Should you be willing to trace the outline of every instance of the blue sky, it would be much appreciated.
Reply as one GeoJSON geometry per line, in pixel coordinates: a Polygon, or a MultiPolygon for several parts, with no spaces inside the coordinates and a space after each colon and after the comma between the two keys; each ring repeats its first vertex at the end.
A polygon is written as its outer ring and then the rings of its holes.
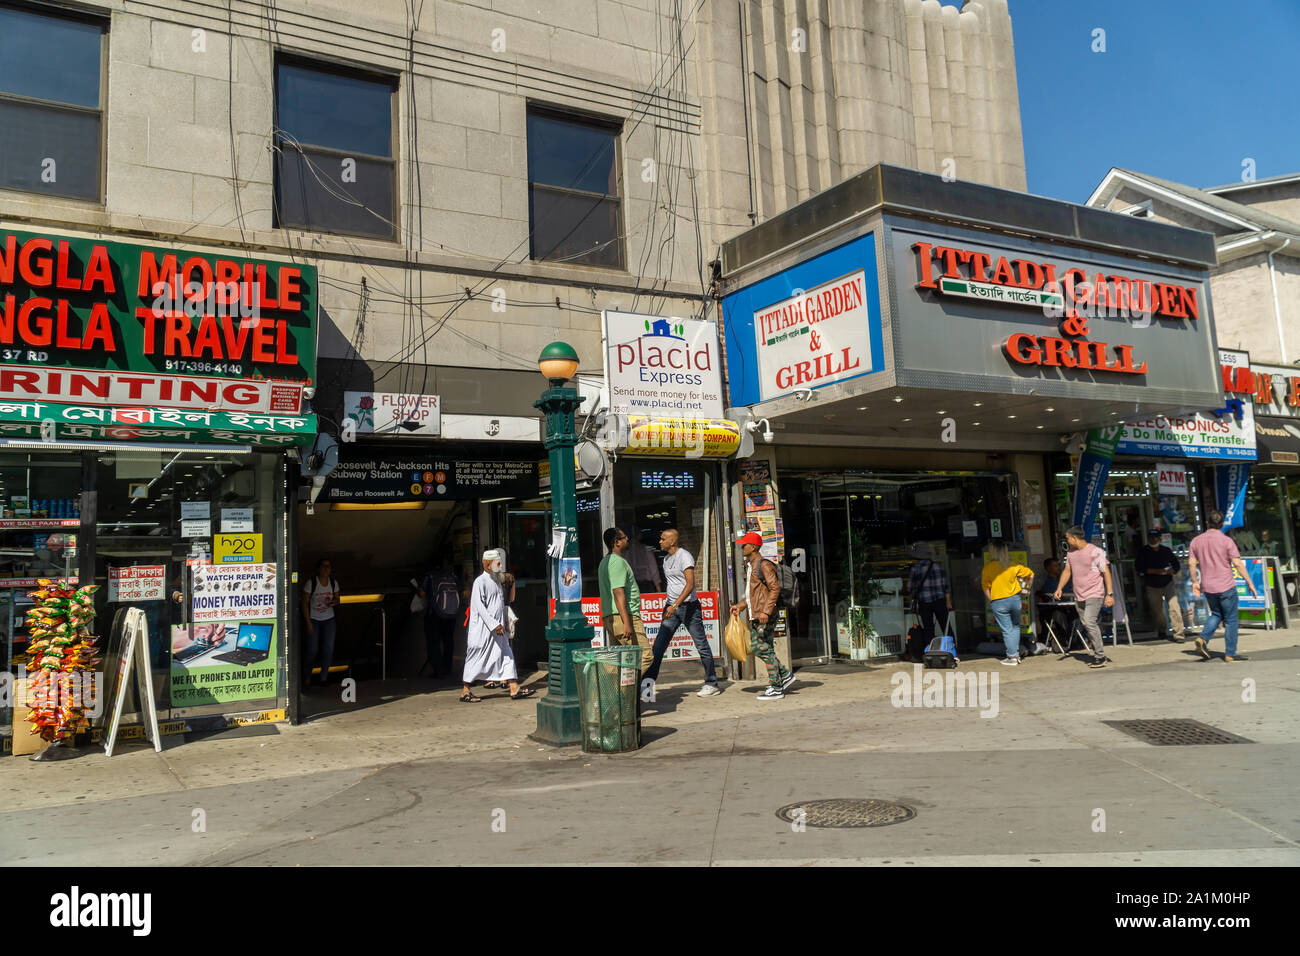
{"type": "Polygon", "coordinates": [[[1245,158],[1254,159],[1256,179],[1300,171],[1300,123],[1293,80],[1300,55],[1300,0],[1008,0],[1013,26],[1029,192],[1074,202],[1084,202],[1112,165],[1202,187],[1240,181],[1245,158]],[[1105,52],[1092,52],[1094,29],[1105,29],[1105,52]]]}

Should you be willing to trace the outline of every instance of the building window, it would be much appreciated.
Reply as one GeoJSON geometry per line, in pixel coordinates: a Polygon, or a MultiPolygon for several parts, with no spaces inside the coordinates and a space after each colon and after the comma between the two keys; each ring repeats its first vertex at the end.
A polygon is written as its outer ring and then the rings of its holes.
{"type": "Polygon", "coordinates": [[[101,20],[49,14],[30,8],[0,6],[0,157],[0,187],[48,195],[100,201],[103,115],[101,69],[106,23],[101,20]]]}
{"type": "Polygon", "coordinates": [[[388,239],[396,239],[396,174],[392,135],[396,80],[366,75],[285,58],[276,64],[275,171],[276,224],[316,231],[388,239]]]}
{"type": "Polygon", "coordinates": [[[531,259],[601,266],[620,269],[625,268],[621,203],[619,194],[618,125],[540,109],[529,109],[527,121],[531,259]]]}

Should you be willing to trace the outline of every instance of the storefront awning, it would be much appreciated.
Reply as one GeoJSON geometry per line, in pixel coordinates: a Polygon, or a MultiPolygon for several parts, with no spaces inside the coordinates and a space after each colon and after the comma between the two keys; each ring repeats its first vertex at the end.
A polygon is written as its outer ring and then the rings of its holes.
{"type": "Polygon", "coordinates": [[[108,441],[120,442],[232,444],[283,447],[312,444],[317,432],[316,415],[303,416],[191,410],[151,407],[80,406],[35,401],[0,403],[0,439],[49,442],[108,441]]]}
{"type": "Polygon", "coordinates": [[[1271,418],[1265,419],[1256,419],[1257,466],[1288,466],[1300,469],[1300,422],[1294,423],[1271,418]]]}

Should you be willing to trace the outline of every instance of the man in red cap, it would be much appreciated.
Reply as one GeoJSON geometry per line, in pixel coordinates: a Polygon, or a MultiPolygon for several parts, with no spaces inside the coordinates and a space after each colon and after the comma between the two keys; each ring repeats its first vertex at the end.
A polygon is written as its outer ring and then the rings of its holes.
{"type": "Polygon", "coordinates": [[[731,614],[736,615],[746,608],[749,612],[751,635],[751,651],[763,661],[768,670],[769,686],[758,698],[763,700],[784,698],[784,691],[794,683],[794,674],[782,666],[772,646],[771,637],[776,621],[776,613],[780,592],[780,579],[774,564],[761,556],[762,537],[752,532],[741,536],[737,541],[741,546],[743,558],[749,563],[746,572],[746,597],[731,607],[731,614]]]}

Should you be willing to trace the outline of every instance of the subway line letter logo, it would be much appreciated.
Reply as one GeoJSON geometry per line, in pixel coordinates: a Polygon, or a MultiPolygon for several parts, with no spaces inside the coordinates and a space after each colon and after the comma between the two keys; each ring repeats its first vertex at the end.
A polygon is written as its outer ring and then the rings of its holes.
{"type": "Polygon", "coordinates": [[[816,388],[873,371],[871,357],[869,315],[866,296],[865,271],[859,270],[808,290],[796,290],[796,294],[755,312],[754,319],[762,399],[766,400],[800,388],[816,388]]]}

